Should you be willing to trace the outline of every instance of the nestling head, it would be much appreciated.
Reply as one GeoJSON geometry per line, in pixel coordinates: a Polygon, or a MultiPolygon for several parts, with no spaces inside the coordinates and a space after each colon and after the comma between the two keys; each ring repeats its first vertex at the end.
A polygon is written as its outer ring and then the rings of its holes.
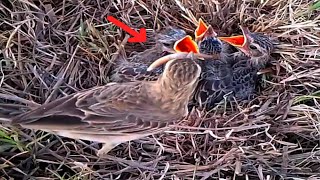
{"type": "Polygon", "coordinates": [[[238,49],[242,52],[247,56],[250,57],[250,62],[254,65],[265,65],[270,59],[270,55],[274,48],[271,38],[266,35],[259,33],[254,33],[250,32],[248,28],[241,25],[240,25],[243,35],[227,37],[220,37],[218,38],[232,45],[238,49]]]}
{"type": "Polygon", "coordinates": [[[176,28],[172,26],[169,26],[163,29],[163,30],[156,34],[156,41],[160,42],[162,44],[167,47],[172,48],[175,42],[182,38],[186,36],[186,32],[184,30],[176,28]]]}
{"type": "Polygon", "coordinates": [[[217,38],[217,34],[214,30],[211,25],[206,25],[202,19],[199,19],[198,25],[195,31],[195,40],[198,44],[199,49],[200,53],[211,55],[214,54],[220,54],[222,50],[222,42],[217,38]]]}

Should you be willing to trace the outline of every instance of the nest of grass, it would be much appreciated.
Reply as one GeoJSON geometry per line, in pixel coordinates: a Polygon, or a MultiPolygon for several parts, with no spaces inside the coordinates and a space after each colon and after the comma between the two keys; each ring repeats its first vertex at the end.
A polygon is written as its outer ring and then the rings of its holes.
{"type": "Polygon", "coordinates": [[[0,175],[5,178],[26,179],[168,179],[281,179],[315,179],[320,173],[320,150],[319,146],[320,112],[319,104],[320,70],[320,43],[319,11],[311,8],[312,2],[308,0],[231,1],[193,0],[181,0],[93,1],[67,1],[49,0],[27,1],[23,0],[15,1],[1,0],[0,5],[0,109],[1,115],[12,116],[76,91],[108,83],[108,72],[118,53],[118,48],[125,36],[124,32],[105,20],[106,15],[111,15],[131,26],[137,28],[146,27],[149,35],[147,43],[125,44],[127,55],[144,50],[153,45],[153,34],[165,26],[172,25],[183,29],[192,35],[197,21],[200,17],[213,26],[220,35],[240,34],[238,23],[246,23],[251,31],[264,32],[279,40],[272,64],[263,75],[262,87],[256,98],[250,102],[239,102],[229,106],[220,105],[203,119],[195,119],[168,132],[119,145],[104,160],[95,156],[95,152],[101,145],[97,143],[69,139],[42,132],[15,128],[4,124],[0,126],[0,175]]]}

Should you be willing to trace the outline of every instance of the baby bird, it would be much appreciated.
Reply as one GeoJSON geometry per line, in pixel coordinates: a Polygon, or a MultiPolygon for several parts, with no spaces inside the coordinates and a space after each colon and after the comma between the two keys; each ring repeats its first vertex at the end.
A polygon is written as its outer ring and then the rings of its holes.
{"type": "Polygon", "coordinates": [[[72,94],[43,105],[36,109],[16,117],[12,120],[12,124],[32,129],[45,131],[69,138],[93,141],[104,143],[103,147],[98,151],[97,155],[102,156],[121,143],[137,139],[164,131],[169,128],[171,124],[177,123],[188,115],[187,105],[195,89],[201,72],[201,67],[195,61],[187,59],[177,59],[169,61],[166,65],[163,72],[157,81],[141,81],[121,83],[111,83],[104,86],[97,87],[72,94]]]}
{"type": "MultiPolygon", "coordinates": [[[[187,52],[191,51],[197,53],[208,55],[205,59],[205,61],[196,60],[199,65],[201,65],[202,69],[201,77],[193,100],[189,103],[189,110],[195,105],[198,109],[202,109],[205,105],[209,110],[214,106],[216,102],[220,102],[223,98],[226,93],[223,91],[228,91],[233,88],[230,84],[232,80],[233,73],[232,66],[238,58],[233,57],[240,53],[231,54],[233,55],[223,52],[230,48],[228,48],[229,44],[221,41],[211,26],[207,26],[200,18],[199,20],[198,26],[195,31],[195,41],[197,42],[192,43],[191,37],[185,37],[177,42],[174,46],[175,51],[180,52],[187,52]],[[192,49],[196,49],[196,51],[192,51],[192,49]],[[189,48],[193,46],[197,47],[189,48]]],[[[238,36],[234,36],[227,39],[230,41],[234,38],[238,38],[238,36]]],[[[235,39],[232,45],[236,45],[236,41],[235,39]]],[[[243,41],[243,35],[242,38],[243,41]]]]}
{"type": "Polygon", "coordinates": [[[228,54],[236,52],[236,48],[233,45],[236,45],[240,38],[240,41],[243,40],[243,35],[233,36],[227,38],[234,43],[231,45],[230,44],[220,40],[217,34],[214,30],[211,25],[206,25],[204,21],[200,18],[198,22],[198,25],[194,33],[195,37],[195,41],[197,42],[198,46],[201,50],[199,50],[203,53],[208,52],[208,54],[216,53],[217,54],[223,53],[224,54],[228,54]]]}
{"type": "Polygon", "coordinates": [[[199,24],[195,32],[195,39],[198,43],[190,42],[191,37],[185,37],[175,43],[174,48],[177,52],[193,52],[197,54],[202,54],[207,55],[204,61],[196,61],[202,67],[202,71],[200,79],[193,101],[190,102],[189,107],[195,106],[199,109],[211,110],[215,105],[225,99],[229,100],[233,97],[239,100],[251,99],[252,95],[254,95],[258,78],[257,73],[262,67],[263,69],[270,59],[270,54],[273,49],[272,41],[267,36],[257,33],[251,33],[247,28],[242,26],[240,27],[244,35],[242,35],[227,37],[218,37],[210,25],[208,27],[200,18],[199,24]],[[241,51],[227,54],[230,45],[241,51]]]}
{"type": "Polygon", "coordinates": [[[163,56],[167,55],[170,51],[173,52],[173,44],[179,39],[180,39],[186,35],[186,33],[184,30],[169,26],[155,35],[155,39],[156,43],[155,46],[142,52],[138,53],[131,57],[127,58],[124,57],[124,51],[120,56],[115,62],[110,73],[110,80],[113,82],[125,82],[141,80],[157,80],[159,76],[163,71],[163,67],[159,67],[153,71],[147,71],[148,66],[155,60],[163,56]]]}
{"type": "MultiPolygon", "coordinates": [[[[262,34],[249,32],[248,28],[241,26],[240,27],[244,36],[224,37],[220,37],[218,38],[232,45],[241,51],[232,54],[222,53],[219,60],[214,61],[210,60],[203,61],[203,65],[202,66],[203,70],[200,82],[199,82],[195,96],[196,103],[199,104],[200,108],[204,108],[208,110],[212,109],[218,103],[226,98],[228,101],[232,98],[239,100],[251,100],[254,94],[255,94],[258,77],[257,72],[262,68],[264,68],[270,59],[270,55],[273,50],[273,46],[270,38],[262,34]]],[[[200,41],[200,52],[207,53],[214,53],[210,45],[214,46],[208,42],[204,45],[200,41]],[[209,46],[209,48],[205,47],[209,46]]]]}

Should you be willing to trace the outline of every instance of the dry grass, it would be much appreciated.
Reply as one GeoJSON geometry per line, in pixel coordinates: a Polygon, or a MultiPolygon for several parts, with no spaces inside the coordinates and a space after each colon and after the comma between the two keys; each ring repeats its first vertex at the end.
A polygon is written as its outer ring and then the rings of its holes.
{"type": "MultiPolygon", "coordinates": [[[[232,109],[221,106],[207,118],[198,120],[191,125],[178,127],[170,132],[120,145],[114,149],[106,159],[100,159],[95,156],[95,150],[100,144],[72,140],[45,133],[19,129],[0,124],[0,174],[2,178],[31,179],[158,179],[215,179],[219,178],[244,179],[248,177],[252,179],[311,179],[320,175],[320,140],[320,106],[319,102],[320,72],[320,13],[316,10],[308,10],[312,3],[308,0],[274,0],[248,1],[179,0],[93,1],[60,1],[56,0],[42,1],[15,0],[17,1],[1,0],[0,8],[0,112],[11,116],[70,93],[93,86],[106,84],[109,80],[107,74],[112,61],[116,58],[118,46],[126,34],[105,20],[106,15],[112,15],[136,28],[146,27],[151,37],[153,32],[167,25],[175,25],[192,34],[197,19],[201,17],[214,26],[221,36],[240,33],[237,26],[239,22],[247,23],[251,30],[269,33],[279,41],[269,73],[264,75],[263,88],[255,100],[237,105],[232,109]]],[[[128,54],[137,51],[141,51],[153,44],[150,37],[147,43],[138,45],[126,44],[125,48],[128,54]]]]}

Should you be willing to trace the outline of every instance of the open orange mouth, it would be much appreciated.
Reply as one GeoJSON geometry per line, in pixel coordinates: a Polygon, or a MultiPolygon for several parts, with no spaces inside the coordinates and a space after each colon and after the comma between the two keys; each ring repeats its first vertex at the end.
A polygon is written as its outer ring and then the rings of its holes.
{"type": "MultiPolygon", "coordinates": [[[[244,46],[246,42],[246,38],[242,35],[236,35],[238,36],[224,37],[218,37],[219,39],[224,41],[236,47],[242,47],[244,46]]],[[[195,41],[198,41],[202,39],[202,38],[209,29],[209,26],[200,18],[199,17],[198,25],[195,31],[195,41]]]]}
{"type": "Polygon", "coordinates": [[[204,34],[208,29],[208,27],[200,17],[198,24],[198,25],[195,31],[195,39],[197,40],[203,36],[204,34]]]}
{"type": "Polygon", "coordinates": [[[243,47],[246,43],[246,38],[242,35],[236,35],[238,36],[222,37],[218,37],[219,39],[228,43],[232,45],[232,46],[239,47],[243,47]]]}
{"type": "Polygon", "coordinates": [[[197,43],[194,41],[193,41],[191,36],[189,35],[188,35],[183,38],[175,42],[174,46],[174,50],[177,52],[188,52],[199,53],[199,49],[197,43]]]}
{"type": "MultiPolygon", "coordinates": [[[[206,34],[212,34],[216,35],[211,26],[206,25],[204,21],[200,18],[199,17],[199,22],[197,27],[195,31],[195,40],[196,41],[192,40],[192,37],[188,35],[181,39],[177,41],[174,45],[174,50],[177,52],[188,52],[199,53],[199,48],[196,42],[202,39],[206,34]],[[208,31],[212,31],[211,33],[208,31]]],[[[247,40],[246,36],[242,35],[236,35],[238,36],[222,37],[216,37],[219,39],[226,42],[235,47],[242,48],[246,45],[247,41],[247,40]]]]}

